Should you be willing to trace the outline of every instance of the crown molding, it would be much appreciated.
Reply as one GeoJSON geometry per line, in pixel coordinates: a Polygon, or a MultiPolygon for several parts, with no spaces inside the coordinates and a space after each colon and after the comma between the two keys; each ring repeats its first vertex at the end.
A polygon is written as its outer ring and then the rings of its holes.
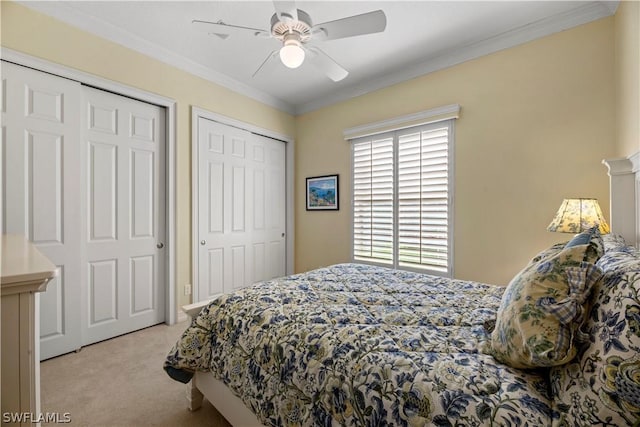
{"type": "Polygon", "coordinates": [[[620,0],[603,0],[598,3],[600,3],[610,11],[610,15],[614,15],[616,12],[620,2],[620,0]]]}
{"type": "Polygon", "coordinates": [[[604,1],[584,5],[577,9],[552,16],[505,32],[458,48],[440,52],[413,66],[405,67],[400,71],[391,73],[379,78],[370,80],[366,83],[344,88],[339,92],[295,107],[295,115],[304,114],[343,101],[356,97],[446,68],[502,50],[522,44],[549,35],[612,15],[617,7],[618,1],[604,1]]]}
{"type": "Polygon", "coordinates": [[[19,0],[15,2],[37,12],[45,14],[89,33],[93,34],[160,61],[171,66],[194,75],[287,113],[294,114],[295,110],[293,105],[269,94],[242,83],[230,77],[206,67],[181,55],[175,53],[159,45],[150,42],[130,32],[106,22],[99,18],[82,12],[59,1],[50,1],[34,2],[26,0],[19,0]]]}
{"type": "Polygon", "coordinates": [[[25,0],[16,0],[19,4],[116,43],[238,93],[290,114],[299,115],[314,111],[327,106],[353,98],[421,76],[524,43],[614,14],[620,1],[602,1],[586,4],[577,9],[533,22],[486,39],[434,54],[419,63],[381,77],[368,80],[367,82],[344,87],[335,93],[316,99],[310,102],[294,105],[272,95],[249,86],[221,73],[215,71],[160,46],[149,42],[134,34],[106,22],[97,17],[86,14],[61,2],[53,1],[33,2],[25,0]]]}

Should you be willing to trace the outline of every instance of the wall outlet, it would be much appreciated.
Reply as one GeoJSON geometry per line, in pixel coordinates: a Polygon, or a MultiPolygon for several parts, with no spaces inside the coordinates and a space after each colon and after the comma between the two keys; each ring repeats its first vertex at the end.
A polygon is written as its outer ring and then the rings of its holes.
{"type": "Polygon", "coordinates": [[[191,295],[192,289],[192,285],[190,284],[185,284],[184,289],[184,295],[186,296],[191,295]]]}

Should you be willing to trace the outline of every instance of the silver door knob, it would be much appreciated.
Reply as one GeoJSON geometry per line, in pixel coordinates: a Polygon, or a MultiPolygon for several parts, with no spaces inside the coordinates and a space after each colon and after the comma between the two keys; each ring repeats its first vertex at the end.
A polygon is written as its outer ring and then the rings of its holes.
{"type": "Polygon", "coordinates": [[[156,245],[158,249],[162,249],[164,246],[165,245],[161,242],[156,245]]]}
{"type": "Polygon", "coordinates": [[[201,240],[200,243],[201,245],[205,245],[206,244],[206,240],[201,240]]]}

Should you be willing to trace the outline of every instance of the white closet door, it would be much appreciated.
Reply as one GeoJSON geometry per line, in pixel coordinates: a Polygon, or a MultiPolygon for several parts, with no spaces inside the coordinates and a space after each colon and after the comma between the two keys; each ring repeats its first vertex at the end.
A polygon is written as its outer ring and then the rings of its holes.
{"type": "Polygon", "coordinates": [[[3,232],[23,234],[58,267],[58,276],[50,282],[46,292],[40,295],[40,319],[41,355],[43,359],[81,348],[80,317],[80,230],[80,205],[78,201],[80,190],[80,109],[81,87],[79,83],[2,61],[2,123],[3,159],[3,232]]]}
{"type": "Polygon", "coordinates": [[[253,155],[254,195],[254,206],[252,228],[254,282],[284,276],[286,272],[286,241],[285,237],[286,223],[286,158],[285,143],[264,136],[254,135],[255,143],[253,155]]]}
{"type": "Polygon", "coordinates": [[[201,301],[244,287],[258,281],[285,275],[285,228],[285,144],[281,142],[203,118],[198,118],[198,224],[194,224],[198,231],[198,271],[193,273],[199,278],[194,300],[201,301]]]}
{"type": "Polygon", "coordinates": [[[83,140],[84,164],[82,170],[82,180],[85,184],[83,203],[86,221],[83,225],[84,259],[83,297],[87,306],[83,313],[83,343],[88,344],[162,322],[164,321],[164,291],[165,287],[164,262],[165,198],[164,166],[164,116],[161,108],[107,92],[84,87],[83,121],[85,125],[83,140]]]}

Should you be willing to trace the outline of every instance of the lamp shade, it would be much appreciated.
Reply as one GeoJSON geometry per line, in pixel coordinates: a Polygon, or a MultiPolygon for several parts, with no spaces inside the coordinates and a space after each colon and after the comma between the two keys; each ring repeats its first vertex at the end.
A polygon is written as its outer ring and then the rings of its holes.
{"type": "Polygon", "coordinates": [[[580,198],[575,199],[564,199],[554,218],[547,228],[548,231],[570,233],[579,233],[589,229],[597,225],[602,234],[610,233],[610,229],[604,218],[599,205],[596,199],[580,198]]]}

